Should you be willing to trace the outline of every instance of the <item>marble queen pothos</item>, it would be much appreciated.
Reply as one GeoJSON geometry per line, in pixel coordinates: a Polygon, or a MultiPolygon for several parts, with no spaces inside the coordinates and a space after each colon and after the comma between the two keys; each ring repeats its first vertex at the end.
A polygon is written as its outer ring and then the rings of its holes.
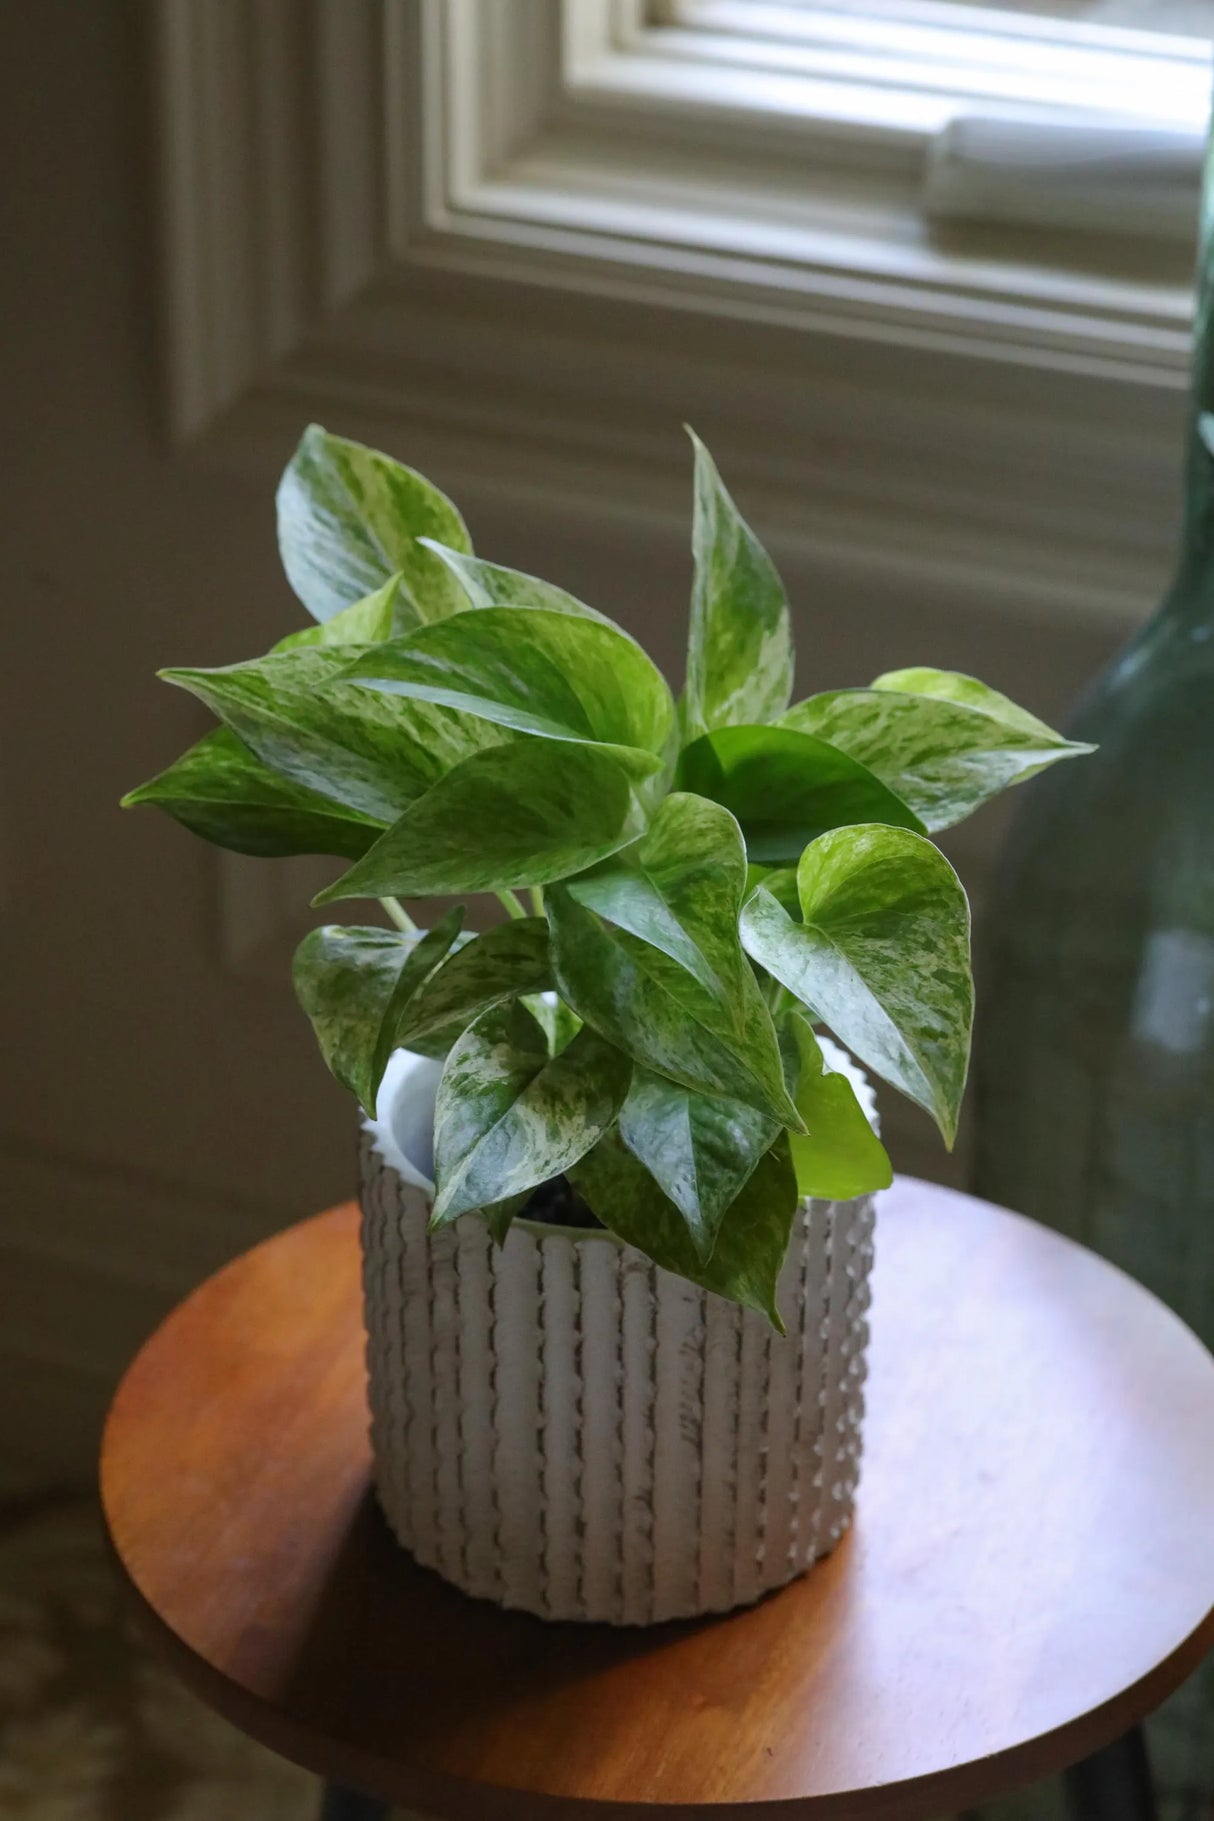
{"type": "Polygon", "coordinates": [[[693,576],[686,684],[678,701],[640,645],[611,620],[552,584],[476,557],[460,512],[431,482],[385,455],[310,427],[278,492],[279,541],[288,578],[314,621],[249,662],[160,673],[204,701],[220,725],[125,802],[157,804],[205,839],[247,854],[328,854],[351,864],[315,901],[378,900],[392,925],[318,927],[296,955],[295,986],[331,1070],[372,1116],[387,1060],[399,1046],[445,1059],[436,1106],[434,1228],[475,1210],[500,1240],[542,1186],[563,1178],[593,1219],[664,1267],[768,1315],[799,1195],[846,1199],[886,1185],[891,1166],[845,1075],[827,1068],[814,1028],[824,1025],[871,1070],[927,1110],[951,1144],[967,1069],[973,1001],[967,898],[933,839],[1002,789],[1086,748],[1068,741],[994,690],[963,674],[913,667],[793,702],[793,648],[787,599],[777,572],[694,435],[693,576]],[[510,918],[476,936],[464,931],[462,905],[420,930],[400,900],[496,893],[510,918]]]}

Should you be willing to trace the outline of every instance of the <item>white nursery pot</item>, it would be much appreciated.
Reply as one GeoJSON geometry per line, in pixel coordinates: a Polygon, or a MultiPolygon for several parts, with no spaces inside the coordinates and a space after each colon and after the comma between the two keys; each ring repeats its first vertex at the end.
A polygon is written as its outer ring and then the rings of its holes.
{"type": "Polygon", "coordinates": [[[729,1610],[789,1582],[835,1545],[851,1518],[859,1467],[874,1209],[872,1199],[800,1204],[777,1296],[788,1334],[781,1338],[760,1315],[695,1287],[606,1234],[516,1220],[502,1249],[474,1216],[429,1236],[429,1134],[437,1066],[398,1052],[380,1099],[395,1109],[364,1137],[362,1152],[364,1278],[373,1451],[378,1495],[394,1533],[415,1558],[470,1594],[549,1618],[639,1624],[729,1610]]]}

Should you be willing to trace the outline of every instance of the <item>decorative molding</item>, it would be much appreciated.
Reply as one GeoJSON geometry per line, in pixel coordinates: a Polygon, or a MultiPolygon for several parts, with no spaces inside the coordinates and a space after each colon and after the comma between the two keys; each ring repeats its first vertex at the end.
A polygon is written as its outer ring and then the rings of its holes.
{"type": "Polygon", "coordinates": [[[876,232],[861,198],[823,189],[795,206],[787,166],[729,158],[730,173],[666,141],[654,100],[602,117],[602,66],[644,54],[633,0],[241,0],[163,0],[157,15],[168,390],[173,435],[225,459],[276,463],[304,417],[321,413],[417,449],[473,493],[547,499],[550,509],[682,512],[682,449],[670,426],[686,416],[711,429],[739,489],[765,502],[764,529],[892,586],[903,572],[936,571],[945,594],[1016,612],[1030,596],[1042,613],[1130,619],[1140,612],[1165,558],[1188,337],[1188,287],[1136,281],[1132,268],[1085,273],[926,243],[887,211],[876,232]]]}
{"type": "MultiPolygon", "coordinates": [[[[828,591],[845,614],[879,598],[886,620],[922,613],[1031,621],[1039,638],[1083,624],[1108,633],[1139,620],[1164,580],[1175,519],[1190,303],[1187,282],[1159,283],[1141,249],[1094,245],[1087,271],[1066,266],[1056,243],[961,231],[929,240],[903,179],[833,168],[807,187],[803,157],[725,121],[717,157],[699,126],[636,79],[650,30],[641,0],[225,0],[159,0],[156,17],[167,416],[179,449],[269,483],[310,417],[399,451],[496,523],[547,523],[619,566],[624,536],[675,559],[685,542],[687,419],[709,436],[735,489],[800,591],[828,591]]],[[[281,956],[285,900],[268,875],[231,861],[219,876],[221,955],[243,975],[281,956]]]]}

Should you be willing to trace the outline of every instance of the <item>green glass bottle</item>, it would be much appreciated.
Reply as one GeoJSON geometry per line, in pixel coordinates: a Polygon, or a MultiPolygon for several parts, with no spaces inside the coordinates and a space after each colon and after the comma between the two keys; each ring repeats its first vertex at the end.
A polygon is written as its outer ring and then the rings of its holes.
{"type": "MultiPolygon", "coordinates": [[[[996,887],[983,952],[974,1082],[976,1192],[1045,1221],[1108,1256],[1160,1295],[1214,1348],[1214,157],[1207,157],[1183,540],[1177,575],[1159,611],[1092,687],[1068,732],[1100,746],[1097,755],[1054,770],[1029,786],[996,887]]],[[[1166,1709],[1150,1738],[1162,1787],[1175,1799],[1181,1788],[1214,1790],[1214,1673],[1166,1709]]]]}

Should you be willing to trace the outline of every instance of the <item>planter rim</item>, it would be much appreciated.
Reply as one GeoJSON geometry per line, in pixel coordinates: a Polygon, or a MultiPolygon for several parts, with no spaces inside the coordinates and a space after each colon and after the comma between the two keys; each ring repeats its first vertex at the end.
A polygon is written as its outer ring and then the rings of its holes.
{"type": "MultiPolygon", "coordinates": [[[[433,1119],[435,1098],[442,1066],[440,1061],[400,1047],[392,1053],[380,1085],[376,1118],[364,1117],[361,1125],[375,1155],[406,1184],[417,1188],[432,1201],[435,1191],[433,1176],[433,1119]]],[[[817,1034],[828,1069],[847,1077],[874,1131],[879,1133],[880,1123],[873,1086],[861,1066],[831,1038],[817,1034]]],[[[580,1240],[608,1241],[620,1249],[626,1244],[607,1229],[569,1226],[518,1216],[512,1224],[539,1240],[550,1237],[580,1240]]],[[[799,1197],[799,1205],[808,1205],[811,1197],[799,1197]]]]}

